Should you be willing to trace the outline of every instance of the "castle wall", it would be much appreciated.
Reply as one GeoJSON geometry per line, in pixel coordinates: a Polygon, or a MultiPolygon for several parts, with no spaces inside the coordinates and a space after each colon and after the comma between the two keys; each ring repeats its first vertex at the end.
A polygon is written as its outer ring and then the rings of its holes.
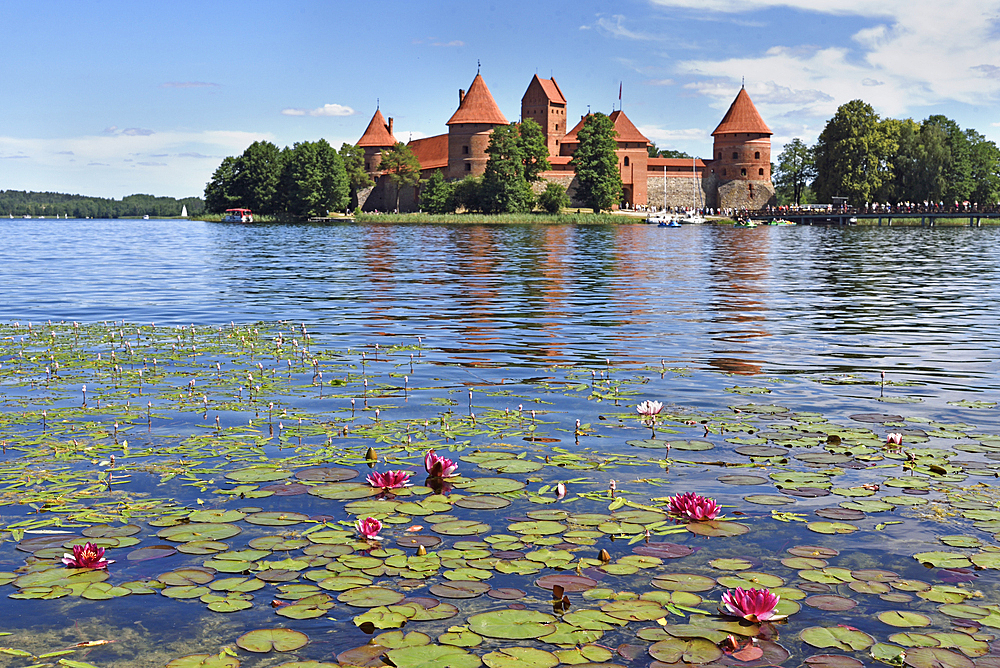
{"type": "Polygon", "coordinates": [[[745,180],[735,180],[721,183],[718,187],[719,209],[746,209],[757,210],[769,205],[777,205],[774,187],[769,181],[745,180]]]}
{"type": "Polygon", "coordinates": [[[691,176],[657,176],[652,173],[647,176],[647,185],[648,205],[656,209],[667,207],[699,208],[709,206],[708,202],[712,195],[707,188],[715,184],[710,179],[698,178],[693,187],[693,180],[691,176]]]}
{"type": "MultiPolygon", "coordinates": [[[[369,212],[390,212],[396,209],[396,187],[386,175],[376,176],[376,181],[374,186],[358,192],[359,205],[362,211],[369,212]]],[[[413,187],[405,187],[400,191],[399,202],[399,211],[404,212],[417,211],[419,206],[417,189],[413,187]]]]}

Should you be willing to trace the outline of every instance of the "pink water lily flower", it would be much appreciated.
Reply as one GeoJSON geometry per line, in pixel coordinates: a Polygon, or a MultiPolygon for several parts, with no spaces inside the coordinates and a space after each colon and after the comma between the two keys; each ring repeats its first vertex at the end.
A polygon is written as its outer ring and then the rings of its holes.
{"type": "Polygon", "coordinates": [[[902,433],[889,433],[887,436],[887,444],[890,445],[900,446],[902,443],[902,433]]]}
{"type": "Polygon", "coordinates": [[[381,537],[377,535],[383,527],[382,523],[377,519],[372,517],[366,517],[368,518],[358,520],[355,525],[359,533],[365,538],[369,540],[381,540],[381,537]]]}
{"type": "Polygon", "coordinates": [[[736,616],[754,622],[772,621],[782,619],[786,616],[775,614],[775,609],[781,597],[764,588],[759,590],[754,588],[746,589],[738,587],[734,590],[728,591],[722,595],[722,606],[721,611],[726,614],[736,616]]]}
{"type": "Polygon", "coordinates": [[[437,455],[433,449],[428,451],[425,455],[424,463],[426,471],[430,477],[435,477],[442,478],[454,476],[458,466],[454,461],[437,455]]]}
{"type": "Polygon", "coordinates": [[[636,406],[636,410],[639,415],[648,418],[658,415],[662,411],[663,405],[661,402],[655,401],[645,401],[640,403],[636,406]]]}
{"type": "Polygon", "coordinates": [[[401,488],[410,485],[409,479],[411,475],[409,472],[399,470],[395,471],[389,471],[382,473],[376,471],[366,477],[366,481],[373,487],[380,488],[385,490],[401,488]]]}
{"type": "Polygon", "coordinates": [[[720,512],[720,508],[714,500],[697,494],[693,492],[689,492],[669,498],[669,513],[694,521],[714,520],[720,512]]]}
{"type": "Polygon", "coordinates": [[[73,554],[64,554],[62,561],[65,565],[76,568],[96,569],[106,569],[114,560],[104,559],[105,549],[88,542],[84,545],[72,545],[73,554]]]}

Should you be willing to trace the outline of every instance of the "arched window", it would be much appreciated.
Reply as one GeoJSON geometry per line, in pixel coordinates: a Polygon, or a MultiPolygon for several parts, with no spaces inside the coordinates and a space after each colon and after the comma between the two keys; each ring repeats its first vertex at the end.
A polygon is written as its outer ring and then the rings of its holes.
{"type": "Polygon", "coordinates": [[[759,160],[760,158],[760,152],[758,151],[759,152],[755,152],[755,159],[759,160]]]}
{"type": "Polygon", "coordinates": [[[759,175],[762,176],[764,175],[764,170],[763,168],[759,168],[759,175]]]}
{"type": "Polygon", "coordinates": [[[629,158],[630,157],[626,156],[624,158],[624,166],[629,166],[629,158]]]}
{"type": "Polygon", "coordinates": [[[744,168],[742,169],[741,170],[741,176],[746,176],[747,174],[746,169],[744,168]]]}

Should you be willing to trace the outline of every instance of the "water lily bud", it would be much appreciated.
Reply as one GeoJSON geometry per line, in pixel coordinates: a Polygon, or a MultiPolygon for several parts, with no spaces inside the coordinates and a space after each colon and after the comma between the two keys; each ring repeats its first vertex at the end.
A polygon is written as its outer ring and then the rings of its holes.
{"type": "Polygon", "coordinates": [[[598,556],[601,562],[605,563],[609,563],[611,561],[611,557],[606,549],[602,549],[598,556]]]}
{"type": "Polygon", "coordinates": [[[426,556],[427,552],[425,546],[421,545],[418,548],[417,552],[417,556],[426,556]]]}
{"type": "Polygon", "coordinates": [[[369,447],[366,454],[366,460],[373,461],[378,461],[378,456],[375,450],[371,447],[369,447]]]}

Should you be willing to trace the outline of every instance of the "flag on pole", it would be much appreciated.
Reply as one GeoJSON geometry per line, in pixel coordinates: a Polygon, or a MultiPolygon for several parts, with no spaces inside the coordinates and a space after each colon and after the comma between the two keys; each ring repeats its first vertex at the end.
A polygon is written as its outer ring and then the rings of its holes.
{"type": "Polygon", "coordinates": [[[620,82],[619,97],[619,101],[621,104],[622,96],[622,82],[620,82]]]}

